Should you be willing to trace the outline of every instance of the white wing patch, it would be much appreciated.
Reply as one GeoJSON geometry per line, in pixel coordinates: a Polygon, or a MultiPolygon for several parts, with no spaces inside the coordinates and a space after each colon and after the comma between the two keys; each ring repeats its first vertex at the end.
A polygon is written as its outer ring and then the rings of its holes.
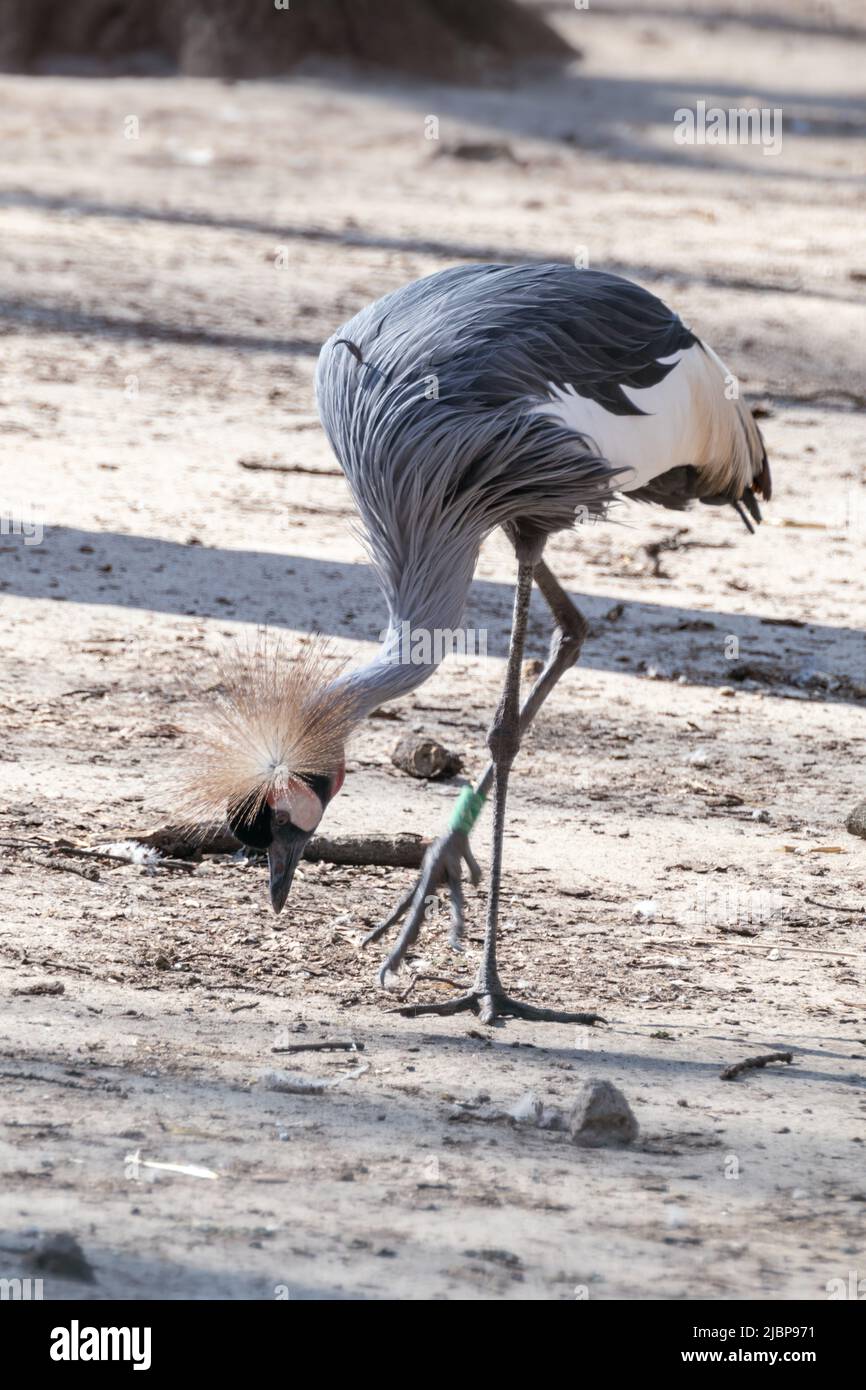
{"type": "Polygon", "coordinates": [[[756,428],[740,403],[725,397],[726,367],[715,354],[697,344],[658,361],[677,364],[659,384],[646,389],[621,388],[643,415],[614,415],[599,404],[578,394],[573,386],[550,386],[551,402],[537,408],[539,413],[548,415],[591,440],[594,446],[613,466],[630,469],[618,486],[625,493],[637,490],[662,473],[681,465],[694,465],[705,476],[710,490],[726,491],[734,484],[742,491],[752,481],[761,453],[756,428]]]}

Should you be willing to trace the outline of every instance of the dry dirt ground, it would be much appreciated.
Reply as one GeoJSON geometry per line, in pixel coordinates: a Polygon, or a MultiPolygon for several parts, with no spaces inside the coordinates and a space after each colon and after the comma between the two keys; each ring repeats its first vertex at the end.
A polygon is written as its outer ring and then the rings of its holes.
{"type": "MultiPolygon", "coordinates": [[[[2,259],[2,808],[0,1274],[23,1278],[43,1232],[74,1233],[96,1273],[91,1285],[46,1274],[45,1297],[196,1298],[825,1299],[829,1280],[864,1274],[866,1066],[866,842],[845,832],[844,816],[866,793],[864,337],[866,115],[857,89],[866,64],[866,32],[851,5],[844,32],[806,0],[718,21],[708,7],[548,7],[586,55],[563,79],[474,91],[356,79],[320,67],[289,83],[3,78],[2,259]],[[506,982],[538,1002],[599,1010],[609,1022],[594,1029],[401,1018],[357,943],[411,881],[405,870],[305,865],[282,917],[269,913],[263,868],[219,857],[190,872],[64,857],[58,839],[92,847],[157,826],[172,814],[165,780],[178,753],[195,749],[193,686],[213,683],[213,654],[264,622],[297,640],[317,628],[355,660],[371,653],[385,615],[352,525],[352,505],[311,415],[317,345],[362,303],[411,278],[465,259],[571,258],[585,246],[591,265],[629,273],[668,300],[731,363],[750,399],[760,400],[778,489],[762,531],[750,539],[732,512],[620,509],[617,522],[554,540],[548,558],[591,618],[592,639],[528,740],[512,784],[502,962],[506,982]],[[562,1135],[490,1119],[528,1091],[565,1108],[586,1077],[609,1078],[627,1094],[642,1129],[632,1149],[579,1150],[562,1135]],[[784,111],[784,149],[675,146],[671,113],[702,98],[725,107],[755,101],[784,111]],[[300,1053],[293,1070],[340,1083],[318,1095],[277,1094],[260,1086],[281,1042],[338,1036],[364,1044],[362,1055],[300,1053]],[[734,1082],[719,1080],[722,1065],[784,1047],[795,1060],[734,1082]],[[320,468],[321,476],[243,468],[240,461],[320,468]],[[145,1168],[145,1162],[193,1165],[217,1178],[145,1168]],[[42,522],[42,537],[14,533],[13,515],[42,522]]],[[[504,539],[484,549],[467,622],[490,633],[487,659],[448,661],[429,684],[358,734],[330,832],[438,831],[458,788],[411,781],[389,763],[398,734],[417,729],[458,748],[476,775],[502,672],[514,566],[504,539]]],[[[483,920],[484,888],[471,897],[470,955],[449,953],[444,912],[418,942],[411,973],[468,980],[483,920]]],[[[544,653],[548,619],[534,607],[530,656],[544,653]]],[[[453,986],[419,978],[412,998],[445,998],[453,986]]]]}

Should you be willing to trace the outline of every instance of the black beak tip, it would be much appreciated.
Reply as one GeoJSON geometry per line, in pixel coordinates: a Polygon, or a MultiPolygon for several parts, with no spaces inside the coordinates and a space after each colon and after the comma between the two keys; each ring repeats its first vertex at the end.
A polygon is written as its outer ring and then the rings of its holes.
{"type": "Polygon", "coordinates": [[[271,905],[275,914],[279,914],[287,901],[297,866],[303,856],[303,852],[309,836],[293,830],[288,833],[277,831],[267,852],[269,869],[269,885],[271,905]]]}
{"type": "Polygon", "coordinates": [[[270,880],[269,884],[271,905],[275,914],[279,914],[284,906],[289,895],[295,867],[294,863],[288,862],[281,856],[277,859],[269,853],[270,873],[270,880]]]}

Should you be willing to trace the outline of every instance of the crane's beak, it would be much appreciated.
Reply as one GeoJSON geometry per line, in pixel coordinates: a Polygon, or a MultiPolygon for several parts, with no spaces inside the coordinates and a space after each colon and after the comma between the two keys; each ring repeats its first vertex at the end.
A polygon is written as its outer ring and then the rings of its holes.
{"type": "Polygon", "coordinates": [[[273,826],[273,839],[267,851],[269,867],[270,893],[272,906],[275,913],[279,913],[286,902],[297,866],[312,835],[299,830],[291,824],[273,826]]]}

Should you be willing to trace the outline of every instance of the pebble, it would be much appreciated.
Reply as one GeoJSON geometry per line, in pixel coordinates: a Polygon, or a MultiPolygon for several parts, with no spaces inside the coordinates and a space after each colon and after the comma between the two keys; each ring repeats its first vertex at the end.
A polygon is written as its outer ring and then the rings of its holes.
{"type": "Polygon", "coordinates": [[[585,1082],[576,1098],[569,1117],[569,1131],[573,1142],[581,1146],[594,1147],[625,1145],[633,1143],[639,1133],[638,1122],[626,1098],[620,1090],[610,1082],[596,1079],[585,1082]]]}
{"type": "Polygon", "coordinates": [[[33,1254],[32,1261],[37,1269],[62,1278],[83,1282],[92,1283],[95,1277],[93,1269],[86,1257],[77,1239],[69,1233],[62,1232],[45,1236],[33,1254]]]}
{"type": "Polygon", "coordinates": [[[399,741],[392,752],[391,761],[398,768],[413,777],[423,779],[433,779],[443,777],[451,777],[462,770],[462,760],[459,755],[447,749],[435,739],[408,735],[399,741]]]}

